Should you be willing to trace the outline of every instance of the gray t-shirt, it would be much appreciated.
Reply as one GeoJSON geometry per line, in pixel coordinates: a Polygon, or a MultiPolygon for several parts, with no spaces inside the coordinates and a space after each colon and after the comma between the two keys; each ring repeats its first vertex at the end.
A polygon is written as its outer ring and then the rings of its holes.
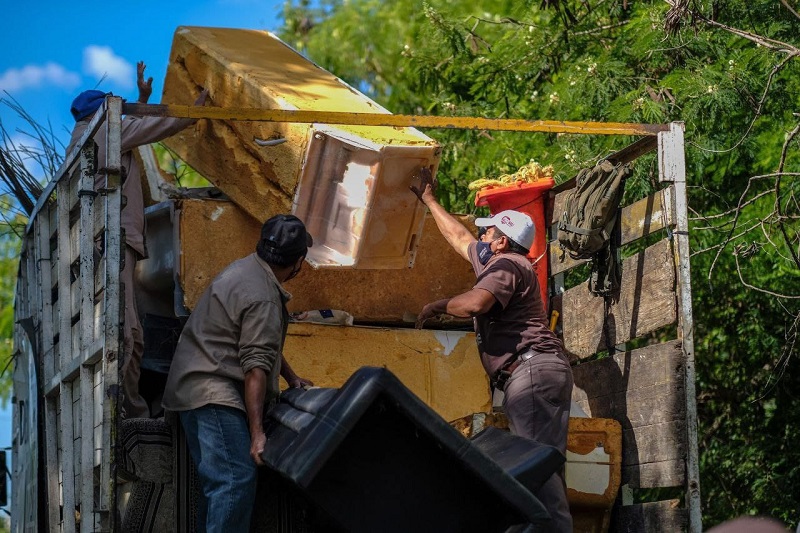
{"type": "Polygon", "coordinates": [[[530,350],[540,353],[563,353],[561,342],[549,327],[536,275],[528,259],[520,254],[506,253],[495,255],[483,266],[478,259],[476,242],[469,245],[468,254],[477,278],[474,288],[484,289],[491,293],[497,301],[493,308],[474,319],[477,342],[482,363],[488,375],[493,376],[512,357],[530,350]]]}

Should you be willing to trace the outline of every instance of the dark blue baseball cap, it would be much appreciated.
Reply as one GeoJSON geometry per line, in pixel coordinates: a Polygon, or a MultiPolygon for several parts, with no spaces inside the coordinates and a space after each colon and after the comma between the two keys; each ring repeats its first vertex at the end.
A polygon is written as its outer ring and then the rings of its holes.
{"type": "Polygon", "coordinates": [[[93,114],[103,103],[106,96],[112,94],[96,90],[88,90],[81,93],[72,101],[71,112],[76,122],[93,114]]]}

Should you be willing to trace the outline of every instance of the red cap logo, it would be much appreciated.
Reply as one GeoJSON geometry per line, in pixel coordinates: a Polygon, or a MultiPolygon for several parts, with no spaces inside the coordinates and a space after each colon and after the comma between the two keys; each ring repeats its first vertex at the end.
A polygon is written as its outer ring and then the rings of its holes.
{"type": "Polygon", "coordinates": [[[508,216],[503,216],[501,219],[500,223],[508,226],[511,227],[515,226],[511,220],[508,216]]]}

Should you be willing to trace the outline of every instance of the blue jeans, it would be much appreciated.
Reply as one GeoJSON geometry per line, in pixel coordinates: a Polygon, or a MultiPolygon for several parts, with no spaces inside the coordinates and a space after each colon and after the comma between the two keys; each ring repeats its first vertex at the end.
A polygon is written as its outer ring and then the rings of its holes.
{"type": "Polygon", "coordinates": [[[197,409],[180,412],[180,419],[185,432],[190,453],[197,468],[202,491],[197,516],[198,531],[210,533],[224,532],[229,533],[248,533],[256,493],[257,467],[250,455],[250,435],[245,413],[235,408],[210,404],[197,409]]]}

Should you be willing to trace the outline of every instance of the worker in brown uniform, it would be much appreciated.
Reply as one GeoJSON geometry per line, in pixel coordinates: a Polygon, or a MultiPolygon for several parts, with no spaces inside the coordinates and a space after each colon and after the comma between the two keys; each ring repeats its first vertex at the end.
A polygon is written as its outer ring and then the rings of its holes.
{"type": "MultiPolygon", "coordinates": [[[[139,164],[133,153],[135,148],[165,139],[194,124],[197,120],[182,118],[126,115],[121,121],[121,163],[123,207],[121,211],[121,226],[124,231],[125,243],[120,281],[123,286],[124,298],[123,355],[121,362],[122,415],[126,418],[150,417],[149,406],[139,393],[140,364],[144,350],[143,331],[136,304],[134,289],[134,273],[137,260],[146,258],[144,203],[139,164]]],[[[66,154],[71,152],[84,134],[93,116],[110,93],[89,89],[79,94],[72,103],[71,112],[76,122],[66,154]]],[[[137,81],[140,103],[146,103],[152,91],[152,78],[144,80],[145,65],[140,61],[137,66],[137,81]]],[[[97,166],[100,170],[105,166],[107,129],[102,126],[94,136],[97,147],[97,166]]],[[[104,173],[97,173],[94,186],[98,190],[105,187],[104,173]]],[[[208,92],[203,90],[194,105],[204,105],[208,92]]]]}
{"type": "MultiPolygon", "coordinates": [[[[503,211],[490,218],[476,218],[475,225],[488,228],[478,240],[439,204],[434,193],[434,184],[429,169],[419,170],[421,186],[410,188],[428,208],[444,238],[461,256],[472,264],[477,280],[471,291],[425,305],[415,324],[420,329],[428,318],[444,313],[459,317],[473,317],[478,348],[482,363],[495,389],[504,392],[503,406],[514,434],[556,447],[565,455],[573,378],[569,361],[564,355],[561,342],[549,328],[537,278],[527,255],[534,238],[535,227],[529,216],[513,210],[503,211]]],[[[547,531],[572,532],[572,521],[567,500],[563,469],[549,478],[536,494],[551,516],[547,531]]]]}

